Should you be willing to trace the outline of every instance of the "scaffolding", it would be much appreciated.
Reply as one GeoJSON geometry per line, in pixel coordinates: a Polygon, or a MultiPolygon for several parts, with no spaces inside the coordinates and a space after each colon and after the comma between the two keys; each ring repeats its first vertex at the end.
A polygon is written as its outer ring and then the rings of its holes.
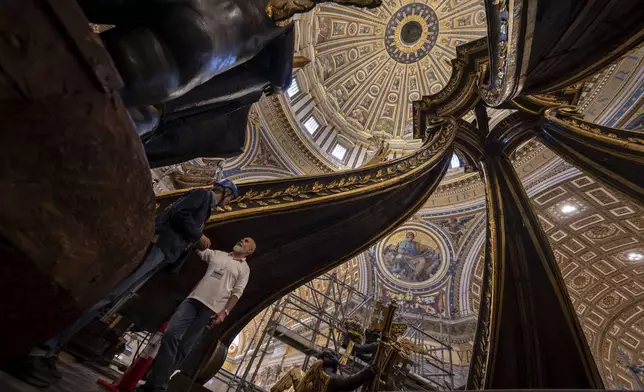
{"type": "MultiPolygon", "coordinates": [[[[309,365],[311,356],[325,349],[332,349],[340,356],[344,351],[341,340],[344,329],[344,320],[352,318],[362,321],[363,327],[367,327],[374,312],[376,304],[372,296],[366,295],[338,279],[336,273],[326,273],[278,300],[258,316],[259,323],[244,351],[234,374],[229,379],[226,392],[254,391],[261,390],[256,384],[258,373],[267,355],[271,355],[277,341],[302,353],[304,357],[301,368],[306,371],[309,365]],[[266,325],[263,329],[258,326],[266,325]]],[[[410,382],[404,390],[445,390],[454,389],[454,375],[452,363],[452,350],[449,344],[439,341],[415,326],[410,326],[404,336],[418,346],[424,348],[425,354],[414,353],[411,359],[413,364],[408,375],[410,382]]],[[[339,370],[340,374],[347,375],[359,370],[368,364],[356,358],[352,358],[347,366],[341,366],[339,370]]]]}
{"type": "Polygon", "coordinates": [[[412,377],[416,376],[432,386],[436,390],[454,390],[454,374],[451,342],[445,344],[415,326],[411,326],[408,330],[405,335],[416,345],[424,348],[424,353],[412,352],[411,357],[413,362],[412,369],[412,377]]]}

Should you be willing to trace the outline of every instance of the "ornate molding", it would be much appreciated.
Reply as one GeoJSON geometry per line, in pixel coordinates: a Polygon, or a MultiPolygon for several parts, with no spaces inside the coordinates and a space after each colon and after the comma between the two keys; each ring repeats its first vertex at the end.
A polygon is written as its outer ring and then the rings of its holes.
{"type": "Polygon", "coordinates": [[[634,150],[637,153],[644,153],[644,134],[640,132],[613,128],[599,125],[583,120],[580,113],[578,113],[574,107],[558,107],[547,110],[545,114],[545,120],[553,124],[557,124],[602,143],[608,143],[634,150]]]}
{"type": "MultiPolygon", "coordinates": [[[[326,3],[326,0],[269,0],[269,1],[265,9],[267,16],[276,22],[283,22],[297,14],[304,13],[311,11],[317,4],[326,3]]],[[[382,4],[382,0],[333,0],[334,3],[341,5],[353,6],[363,8],[374,8],[378,7],[382,4]]]]}
{"type": "Polygon", "coordinates": [[[437,188],[435,192],[433,192],[432,196],[445,195],[455,194],[464,191],[468,190],[480,185],[481,181],[479,176],[475,173],[471,174],[468,174],[463,177],[456,180],[440,184],[437,188]]]}
{"type": "Polygon", "coordinates": [[[490,56],[489,73],[489,81],[479,86],[478,91],[482,99],[488,106],[495,107],[517,96],[520,92],[526,76],[530,54],[532,35],[534,31],[536,16],[537,0],[486,0],[486,9],[488,24],[488,40],[490,56]]]}
{"type": "MultiPolygon", "coordinates": [[[[487,382],[490,357],[490,337],[493,333],[496,322],[492,316],[499,300],[499,288],[500,284],[499,269],[504,269],[492,260],[497,260],[500,251],[495,220],[489,218],[495,216],[496,211],[489,201],[486,205],[487,213],[487,228],[484,265],[482,285],[482,291],[478,314],[479,318],[476,331],[472,357],[467,385],[467,389],[484,389],[487,382]]],[[[492,197],[493,187],[491,181],[486,181],[486,194],[492,197]]]]}
{"type": "Polygon", "coordinates": [[[527,114],[536,115],[543,114],[544,111],[550,108],[561,106],[575,106],[579,101],[582,89],[582,83],[579,83],[552,93],[529,95],[519,96],[509,102],[509,105],[527,114]]]}
{"type": "Polygon", "coordinates": [[[583,120],[573,107],[561,107],[547,110],[541,123],[541,131],[539,135],[545,144],[559,154],[563,159],[594,176],[605,183],[618,189],[638,201],[644,200],[644,177],[641,173],[641,168],[644,164],[644,134],[637,132],[596,125],[583,120]]]}
{"type": "Polygon", "coordinates": [[[488,61],[487,48],[487,38],[482,38],[457,47],[457,58],[452,60],[453,72],[446,86],[436,94],[425,96],[419,101],[413,102],[413,116],[414,138],[423,138],[428,117],[435,116],[452,116],[459,119],[474,106],[479,99],[476,92],[477,80],[481,77],[483,65],[488,61]]]}

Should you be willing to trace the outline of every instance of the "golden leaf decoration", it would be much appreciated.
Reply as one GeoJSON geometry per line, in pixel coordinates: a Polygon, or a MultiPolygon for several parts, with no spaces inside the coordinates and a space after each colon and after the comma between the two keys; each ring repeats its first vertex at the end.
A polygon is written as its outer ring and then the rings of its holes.
{"type": "Polygon", "coordinates": [[[316,181],[312,186],[312,191],[314,192],[318,192],[324,189],[324,185],[319,183],[316,181]]]}
{"type": "Polygon", "coordinates": [[[257,195],[257,192],[251,189],[244,193],[244,195],[239,198],[238,198],[237,202],[240,202],[244,200],[249,200],[253,198],[253,197],[257,195]]]}
{"type": "Polygon", "coordinates": [[[300,189],[300,186],[294,185],[290,185],[283,193],[285,194],[294,196],[298,194],[300,189]]]}
{"type": "Polygon", "coordinates": [[[270,188],[259,193],[254,197],[251,199],[260,199],[265,197],[271,192],[270,188]]]}

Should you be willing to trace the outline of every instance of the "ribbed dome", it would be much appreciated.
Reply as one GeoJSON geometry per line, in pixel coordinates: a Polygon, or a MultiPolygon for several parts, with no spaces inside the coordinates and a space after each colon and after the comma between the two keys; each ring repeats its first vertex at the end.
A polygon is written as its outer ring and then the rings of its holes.
{"type": "Polygon", "coordinates": [[[315,64],[317,80],[324,90],[324,96],[316,98],[327,101],[333,113],[327,113],[354,131],[371,133],[375,131],[382,131],[400,139],[411,130],[411,102],[441,90],[452,74],[451,59],[455,57],[457,46],[486,35],[485,13],[482,1],[438,1],[416,2],[402,0],[398,1],[385,1],[381,7],[371,10],[322,4],[314,13],[315,22],[307,26],[314,30],[315,64]]]}

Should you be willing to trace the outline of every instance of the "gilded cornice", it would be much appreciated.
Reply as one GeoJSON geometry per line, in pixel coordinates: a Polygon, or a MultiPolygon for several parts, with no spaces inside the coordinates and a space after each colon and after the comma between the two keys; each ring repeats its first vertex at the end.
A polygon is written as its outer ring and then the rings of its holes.
{"type": "MultiPolygon", "coordinates": [[[[269,0],[269,1],[265,8],[267,16],[276,22],[284,22],[291,18],[297,14],[306,13],[312,10],[317,5],[327,1],[321,0],[269,0]]],[[[374,8],[378,7],[382,4],[382,0],[334,0],[334,3],[346,6],[353,6],[363,8],[374,8]]]]}
{"type": "Polygon", "coordinates": [[[576,106],[579,100],[583,86],[583,83],[578,83],[559,91],[545,94],[526,95],[517,97],[509,102],[509,104],[524,113],[534,115],[541,115],[547,109],[559,106],[576,106]]]}
{"type": "Polygon", "coordinates": [[[599,125],[588,122],[582,119],[576,109],[571,107],[561,107],[549,109],[545,113],[545,120],[554,124],[560,125],[565,128],[570,128],[576,132],[584,136],[597,141],[623,147],[633,151],[636,154],[644,154],[644,134],[639,132],[619,129],[599,125]]]}
{"type": "Polygon", "coordinates": [[[562,156],[569,162],[583,169],[601,181],[620,190],[637,201],[644,199],[644,178],[641,173],[641,168],[644,164],[644,134],[638,132],[613,128],[602,126],[584,121],[573,107],[562,107],[547,110],[542,121],[539,135],[545,144],[562,156]]]}
{"type": "Polygon", "coordinates": [[[486,5],[486,11],[488,19],[488,39],[490,56],[488,82],[480,86],[478,92],[488,106],[497,107],[506,101],[518,96],[521,91],[527,72],[531,46],[532,36],[535,27],[537,6],[538,1],[522,0],[487,0],[486,5]]]}
{"type": "Polygon", "coordinates": [[[440,184],[436,190],[432,195],[432,197],[437,196],[442,196],[453,195],[465,191],[470,190],[473,188],[481,185],[480,177],[478,173],[468,173],[449,182],[445,181],[440,184]]]}

